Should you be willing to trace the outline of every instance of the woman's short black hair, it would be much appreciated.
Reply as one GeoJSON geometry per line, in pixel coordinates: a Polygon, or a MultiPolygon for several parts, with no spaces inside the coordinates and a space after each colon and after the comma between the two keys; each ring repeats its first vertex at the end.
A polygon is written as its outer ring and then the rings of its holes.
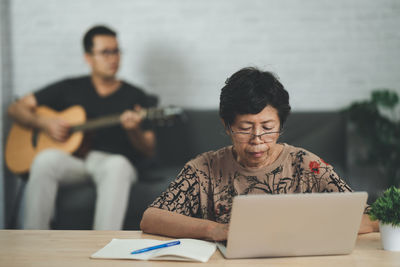
{"type": "Polygon", "coordinates": [[[88,30],[85,34],[83,38],[83,43],[84,51],[87,53],[92,53],[92,49],[94,44],[94,37],[98,35],[107,35],[115,37],[117,36],[117,33],[109,28],[105,26],[101,25],[97,25],[88,30]]]}
{"type": "Polygon", "coordinates": [[[262,111],[265,107],[269,105],[277,109],[281,128],[281,130],[290,112],[291,108],[289,104],[289,94],[272,72],[262,71],[253,67],[247,67],[238,71],[225,81],[225,86],[221,89],[220,100],[220,106],[219,113],[226,125],[232,125],[237,115],[248,114],[257,114],[262,111]]]}

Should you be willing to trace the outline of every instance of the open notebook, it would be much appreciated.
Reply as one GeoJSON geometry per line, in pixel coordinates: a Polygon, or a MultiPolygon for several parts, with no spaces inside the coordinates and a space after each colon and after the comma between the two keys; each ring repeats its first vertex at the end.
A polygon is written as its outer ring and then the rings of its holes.
{"type": "Polygon", "coordinates": [[[148,239],[112,239],[107,245],[92,255],[91,258],[106,259],[124,259],[147,260],[164,260],[187,261],[207,262],[216,250],[216,245],[213,243],[205,241],[193,239],[178,239],[181,243],[179,245],[153,250],[138,254],[131,254],[132,251],[143,248],[158,245],[173,241],[175,240],[163,241],[148,239]]]}

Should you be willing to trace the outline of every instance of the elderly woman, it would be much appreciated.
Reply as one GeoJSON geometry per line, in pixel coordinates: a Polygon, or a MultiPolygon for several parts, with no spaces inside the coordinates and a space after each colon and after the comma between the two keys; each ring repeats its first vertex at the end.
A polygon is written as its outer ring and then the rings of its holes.
{"type": "MultiPolygon", "coordinates": [[[[237,195],[252,194],[278,194],[328,192],[348,192],[352,190],[334,171],[332,166],[314,154],[304,149],[277,142],[290,111],[289,94],[273,74],[253,68],[245,68],[232,75],[222,89],[220,97],[220,117],[227,133],[231,138],[233,145],[201,154],[187,163],[166,191],[157,198],[144,213],[141,223],[141,228],[144,232],[175,237],[186,237],[213,240],[226,240],[233,198],[237,195]]],[[[359,233],[377,231],[377,225],[369,220],[368,215],[364,215],[359,233]]]]}

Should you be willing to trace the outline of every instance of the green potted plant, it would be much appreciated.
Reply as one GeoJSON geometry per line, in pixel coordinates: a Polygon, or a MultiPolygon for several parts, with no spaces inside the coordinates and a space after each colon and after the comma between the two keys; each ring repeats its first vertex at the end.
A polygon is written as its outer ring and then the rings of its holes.
{"type": "Polygon", "coordinates": [[[370,99],[352,103],[346,110],[349,120],[355,127],[356,132],[364,141],[367,148],[367,152],[364,159],[361,159],[364,163],[369,164],[377,165],[389,182],[389,185],[400,185],[400,118],[399,97],[395,90],[384,89],[373,90],[370,99]]]}
{"type": "Polygon", "coordinates": [[[376,201],[370,206],[368,213],[371,220],[379,220],[379,224],[381,235],[382,245],[385,250],[396,251],[400,251],[400,190],[394,186],[392,186],[384,192],[382,196],[378,197],[376,201]]]}

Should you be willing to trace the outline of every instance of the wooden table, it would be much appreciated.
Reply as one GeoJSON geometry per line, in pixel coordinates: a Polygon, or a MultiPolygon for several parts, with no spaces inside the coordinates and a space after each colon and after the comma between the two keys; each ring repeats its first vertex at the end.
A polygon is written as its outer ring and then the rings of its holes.
{"type": "Polygon", "coordinates": [[[165,240],[169,238],[144,234],[139,231],[82,231],[40,230],[0,230],[0,267],[29,266],[53,267],[58,266],[78,267],[83,266],[110,267],[127,266],[185,266],[189,265],[220,266],[321,266],[338,266],[342,267],[349,266],[400,266],[400,252],[389,252],[381,249],[380,234],[376,233],[361,235],[358,238],[355,250],[350,255],[328,256],[300,257],[274,258],[227,260],[217,251],[207,263],[176,262],[168,261],[145,261],[90,259],[89,256],[104,246],[113,238],[149,238],[165,240]]]}

